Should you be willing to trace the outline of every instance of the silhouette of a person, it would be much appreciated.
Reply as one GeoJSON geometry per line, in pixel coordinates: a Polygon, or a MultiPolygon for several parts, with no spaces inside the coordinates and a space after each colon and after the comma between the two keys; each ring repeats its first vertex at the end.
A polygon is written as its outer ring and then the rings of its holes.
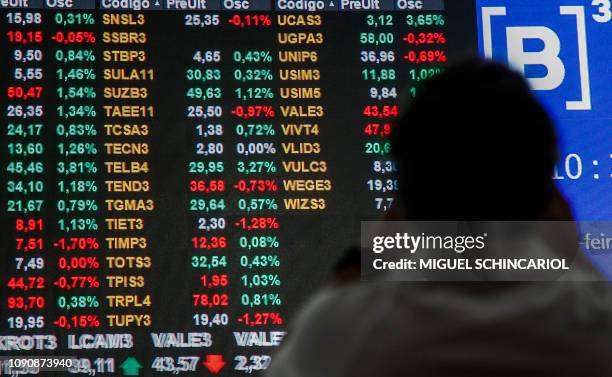
{"type": "MultiPolygon", "coordinates": [[[[569,376],[612,377],[612,297],[608,283],[570,282],[487,282],[463,283],[435,282],[380,282],[333,285],[315,295],[290,326],[289,334],[274,357],[268,373],[269,377],[349,377],[374,376],[465,377],[569,376]]],[[[553,124],[545,111],[533,97],[525,80],[519,75],[496,63],[474,60],[453,67],[423,85],[394,132],[393,147],[397,162],[405,218],[409,220],[571,220],[571,210],[554,185],[552,175],[558,152],[553,124]]],[[[586,262],[584,274],[598,274],[586,262]]]]}

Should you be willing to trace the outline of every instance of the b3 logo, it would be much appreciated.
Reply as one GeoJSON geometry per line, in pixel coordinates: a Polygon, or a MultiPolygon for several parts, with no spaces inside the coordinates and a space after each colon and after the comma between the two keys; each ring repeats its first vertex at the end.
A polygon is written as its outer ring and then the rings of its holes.
{"type": "MultiPolygon", "coordinates": [[[[565,98],[565,110],[592,110],[587,27],[587,11],[584,5],[558,5],[558,1],[539,0],[535,5],[533,1],[511,0],[503,2],[482,0],[479,15],[481,52],[488,58],[504,60],[517,70],[525,75],[534,91],[562,91],[565,98]],[[493,2],[501,5],[490,6],[493,2]]],[[[590,15],[594,22],[602,24],[612,21],[612,8],[610,0],[593,0],[590,5],[596,10],[590,15]]]]}

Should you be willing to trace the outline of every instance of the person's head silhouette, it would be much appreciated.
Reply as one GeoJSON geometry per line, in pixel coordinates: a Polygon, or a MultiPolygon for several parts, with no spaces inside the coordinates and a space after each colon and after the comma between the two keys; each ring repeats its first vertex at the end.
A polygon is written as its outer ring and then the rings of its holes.
{"type": "Polygon", "coordinates": [[[534,220],[544,218],[558,196],[552,177],[558,153],[555,132],[551,119],[533,96],[524,78],[500,64],[476,59],[453,67],[423,84],[393,133],[393,151],[398,164],[400,184],[407,217],[412,220],[534,220]]]}

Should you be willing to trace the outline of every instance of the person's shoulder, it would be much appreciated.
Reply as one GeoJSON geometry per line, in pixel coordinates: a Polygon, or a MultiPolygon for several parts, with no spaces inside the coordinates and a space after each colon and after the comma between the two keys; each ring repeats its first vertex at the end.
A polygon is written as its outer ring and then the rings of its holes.
{"type": "Polygon", "coordinates": [[[289,326],[287,337],[274,358],[267,376],[297,377],[306,376],[350,376],[363,344],[371,343],[372,335],[380,331],[380,324],[385,322],[384,315],[389,312],[382,306],[393,307],[389,298],[392,289],[391,285],[354,283],[349,285],[327,287],[319,292],[309,300],[289,326]]]}
{"type": "Polygon", "coordinates": [[[310,300],[303,309],[296,322],[303,325],[310,323],[320,326],[324,324],[331,327],[337,326],[337,322],[353,322],[367,320],[375,320],[387,308],[392,306],[397,298],[396,292],[398,285],[394,283],[365,283],[359,282],[340,286],[333,286],[323,289],[310,300]]]}

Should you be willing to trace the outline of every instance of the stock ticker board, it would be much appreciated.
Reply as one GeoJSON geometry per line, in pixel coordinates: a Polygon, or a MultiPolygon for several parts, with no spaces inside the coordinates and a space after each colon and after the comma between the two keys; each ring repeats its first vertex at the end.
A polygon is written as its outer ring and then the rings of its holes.
{"type": "MultiPolygon", "coordinates": [[[[222,375],[262,374],[286,332],[286,325],[307,297],[328,278],[330,267],[359,236],[359,221],[379,219],[393,204],[397,188],[388,137],[404,103],[418,94],[418,83],[442,72],[451,63],[480,54],[508,62],[523,70],[559,123],[564,152],[556,177],[583,219],[611,218],[609,187],[611,175],[608,90],[610,86],[610,5],[608,1],[529,1],[357,0],[2,0],[0,55],[5,63],[0,73],[2,124],[2,260],[0,270],[0,356],[72,356],[75,363],[65,372],[39,372],[48,375],[222,375]]],[[[36,367],[22,371],[37,374],[36,367]]]]}

